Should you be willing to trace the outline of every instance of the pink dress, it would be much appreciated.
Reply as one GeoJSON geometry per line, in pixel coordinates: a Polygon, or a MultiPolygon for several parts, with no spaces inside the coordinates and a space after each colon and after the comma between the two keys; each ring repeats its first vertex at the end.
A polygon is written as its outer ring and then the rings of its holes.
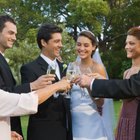
{"type": "MultiPolygon", "coordinates": [[[[123,104],[119,120],[117,131],[116,140],[135,140],[135,128],[136,124],[137,110],[140,98],[136,97],[138,98],[134,98],[123,100],[123,104]]],[[[125,71],[124,75],[124,79],[128,79],[131,75],[138,73],[138,72],[140,69],[140,67],[133,67],[125,71]]]]}

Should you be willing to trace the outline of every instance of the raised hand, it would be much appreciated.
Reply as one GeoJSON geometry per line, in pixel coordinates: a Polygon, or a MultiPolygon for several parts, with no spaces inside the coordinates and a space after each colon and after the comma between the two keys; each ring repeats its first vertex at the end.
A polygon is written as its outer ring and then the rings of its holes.
{"type": "Polygon", "coordinates": [[[64,79],[61,80],[55,83],[58,87],[58,92],[68,92],[71,88],[71,84],[68,80],[64,79]]]}
{"type": "Polygon", "coordinates": [[[75,78],[75,82],[74,80],[75,84],[79,84],[80,87],[85,88],[83,87],[88,88],[89,88],[91,83],[93,79],[93,78],[94,77],[90,76],[84,74],[82,75],[76,79],[75,78]]]}
{"type": "Polygon", "coordinates": [[[93,77],[95,79],[105,79],[107,78],[98,73],[91,73],[93,74],[88,74],[88,76],[93,77]]]}
{"type": "Polygon", "coordinates": [[[55,74],[46,74],[48,75],[43,75],[38,78],[38,79],[31,83],[30,84],[32,90],[35,90],[46,87],[48,85],[52,84],[52,83],[55,79],[55,74]]]}

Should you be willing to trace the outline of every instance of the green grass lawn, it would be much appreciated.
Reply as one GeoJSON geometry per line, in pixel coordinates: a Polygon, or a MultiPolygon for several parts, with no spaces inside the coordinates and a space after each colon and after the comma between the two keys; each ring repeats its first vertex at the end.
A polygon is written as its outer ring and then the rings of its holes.
{"type": "MultiPolygon", "coordinates": [[[[118,121],[120,113],[122,102],[122,100],[118,100],[120,101],[114,101],[114,105],[115,119],[115,128],[116,128],[118,121]]],[[[114,131],[115,133],[115,130],[114,131]]]]}
{"type": "MultiPolygon", "coordinates": [[[[114,101],[114,106],[115,116],[116,122],[115,120],[116,124],[117,124],[120,111],[120,106],[121,108],[122,101],[114,101]]],[[[22,127],[25,140],[26,140],[27,133],[26,133],[28,121],[28,116],[23,116],[22,118],[21,116],[22,127]]]]}
{"type": "Polygon", "coordinates": [[[22,116],[21,119],[22,128],[23,134],[25,139],[23,140],[26,140],[27,134],[27,130],[28,120],[28,116],[22,116]]]}

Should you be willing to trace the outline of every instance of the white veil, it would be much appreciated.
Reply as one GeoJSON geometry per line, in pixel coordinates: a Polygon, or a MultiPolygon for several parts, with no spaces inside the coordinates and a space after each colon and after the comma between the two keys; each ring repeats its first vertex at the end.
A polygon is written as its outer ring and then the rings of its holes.
{"type": "MultiPolygon", "coordinates": [[[[105,98],[104,101],[103,110],[102,117],[104,124],[105,127],[108,135],[111,140],[114,140],[114,136],[113,132],[115,127],[115,122],[114,107],[113,101],[114,100],[110,99],[105,98]]],[[[98,63],[103,65],[105,69],[105,72],[106,70],[106,69],[102,61],[99,53],[99,49],[97,48],[93,56],[92,57],[94,60],[95,61],[98,63]]],[[[106,74],[107,79],[108,77],[107,71],[106,74]]]]}
{"type": "Polygon", "coordinates": [[[106,73],[107,80],[109,78],[105,67],[103,63],[99,53],[99,51],[98,47],[92,57],[94,61],[95,61],[99,64],[103,65],[105,69],[106,73]]]}

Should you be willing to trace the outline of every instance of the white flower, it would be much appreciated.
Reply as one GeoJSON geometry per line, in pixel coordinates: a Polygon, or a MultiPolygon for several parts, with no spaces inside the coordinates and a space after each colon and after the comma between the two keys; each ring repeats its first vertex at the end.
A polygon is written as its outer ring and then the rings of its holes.
{"type": "Polygon", "coordinates": [[[63,71],[67,68],[67,64],[63,64],[63,71]]]}

